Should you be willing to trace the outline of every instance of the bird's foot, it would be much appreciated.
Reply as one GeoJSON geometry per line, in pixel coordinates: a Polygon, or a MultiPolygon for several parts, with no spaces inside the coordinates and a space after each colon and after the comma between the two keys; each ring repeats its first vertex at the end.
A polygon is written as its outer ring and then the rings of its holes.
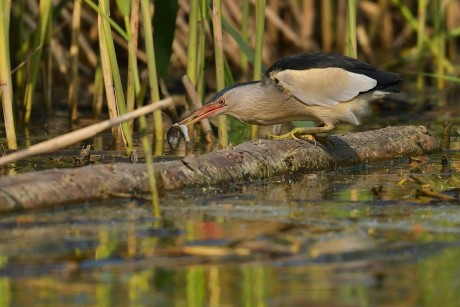
{"type": "Polygon", "coordinates": [[[283,135],[279,135],[267,134],[267,138],[270,139],[280,140],[285,139],[292,139],[296,141],[300,141],[300,139],[304,139],[313,143],[316,145],[316,141],[315,137],[311,134],[309,134],[297,133],[296,129],[293,130],[283,135]]]}

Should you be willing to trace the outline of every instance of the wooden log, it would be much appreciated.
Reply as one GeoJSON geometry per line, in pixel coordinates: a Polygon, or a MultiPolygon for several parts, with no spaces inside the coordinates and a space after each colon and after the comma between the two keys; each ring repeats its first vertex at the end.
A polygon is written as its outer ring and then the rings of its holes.
{"type": "MultiPolygon", "coordinates": [[[[243,143],[230,149],[216,151],[198,157],[188,156],[180,160],[156,163],[155,168],[159,190],[168,191],[189,187],[212,185],[231,182],[257,180],[289,172],[327,170],[343,167],[378,162],[403,157],[418,156],[440,151],[440,142],[422,126],[405,126],[403,127],[392,127],[371,131],[327,136],[328,143],[314,145],[308,141],[280,140],[257,140],[243,143]]],[[[7,212],[86,202],[112,197],[122,194],[148,193],[148,180],[145,164],[118,163],[120,164],[92,165],[75,169],[48,170],[0,178],[0,212],[7,212]]]]}

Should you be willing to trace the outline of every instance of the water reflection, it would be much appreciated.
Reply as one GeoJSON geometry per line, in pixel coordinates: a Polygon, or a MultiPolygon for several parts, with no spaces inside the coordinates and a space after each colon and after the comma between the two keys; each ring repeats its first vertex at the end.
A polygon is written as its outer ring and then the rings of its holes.
{"type": "MultiPolygon", "coordinates": [[[[163,218],[157,221],[152,214],[150,204],[141,200],[113,200],[70,207],[0,216],[0,306],[60,305],[214,306],[351,305],[399,305],[430,306],[460,301],[460,282],[457,261],[460,255],[460,217],[457,204],[435,201],[415,196],[415,186],[402,180],[413,174],[439,191],[458,186],[458,151],[445,152],[450,162],[449,172],[442,171],[440,155],[433,155],[427,163],[413,165],[406,159],[375,165],[321,172],[287,175],[253,183],[234,183],[222,186],[176,191],[162,199],[163,218]],[[185,253],[185,246],[202,248],[200,253],[185,253]],[[377,198],[371,190],[376,187],[380,190],[377,198]],[[214,247],[221,253],[207,253],[214,247]],[[236,247],[247,252],[237,254],[236,247]]],[[[114,146],[95,137],[94,145],[99,152],[107,151],[114,146]]],[[[25,167],[37,170],[37,160],[23,162],[25,167]]],[[[453,143],[454,149],[459,147],[459,141],[453,143]]]]}
{"type": "Polygon", "coordinates": [[[164,217],[161,222],[154,219],[148,203],[121,200],[86,206],[5,216],[0,218],[0,306],[22,305],[137,305],[194,306],[251,305],[266,306],[289,305],[368,305],[381,304],[430,305],[436,302],[458,301],[459,292],[451,290],[459,285],[456,262],[460,254],[459,232],[460,218],[456,206],[433,207],[395,204],[376,205],[371,202],[350,201],[364,190],[356,187],[357,194],[336,193],[342,200],[338,202],[313,201],[295,184],[308,186],[307,178],[298,178],[289,194],[275,195],[274,186],[282,191],[286,188],[283,180],[247,187],[245,197],[235,193],[226,197],[206,195],[191,198],[180,195],[170,195],[163,209],[164,217]],[[253,249],[249,256],[201,256],[184,254],[181,248],[185,246],[223,246],[242,239],[247,239],[246,246],[253,249]],[[298,246],[295,252],[284,247],[298,246]],[[286,231],[283,225],[295,225],[286,231]]]}
{"type": "Polygon", "coordinates": [[[85,274],[58,274],[24,278],[10,278],[4,277],[0,279],[0,306],[64,305],[123,306],[133,305],[140,306],[270,306],[336,305],[366,306],[379,304],[405,306],[431,306],[448,302],[458,302],[460,298],[458,287],[460,283],[456,264],[460,250],[456,248],[446,250],[430,258],[408,263],[391,263],[380,261],[370,261],[352,262],[345,264],[327,264],[298,267],[282,267],[267,265],[242,265],[224,266],[220,265],[194,266],[179,268],[161,268],[153,267],[130,271],[92,271],[85,274]]]}

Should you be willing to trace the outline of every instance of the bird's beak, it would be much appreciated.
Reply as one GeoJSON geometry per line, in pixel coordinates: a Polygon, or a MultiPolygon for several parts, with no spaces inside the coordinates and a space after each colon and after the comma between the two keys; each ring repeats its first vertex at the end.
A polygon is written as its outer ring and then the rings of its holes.
{"type": "Polygon", "coordinates": [[[189,126],[201,120],[212,116],[217,114],[222,109],[222,105],[220,105],[217,103],[210,103],[196,110],[177,124],[182,125],[184,125],[189,126]]]}

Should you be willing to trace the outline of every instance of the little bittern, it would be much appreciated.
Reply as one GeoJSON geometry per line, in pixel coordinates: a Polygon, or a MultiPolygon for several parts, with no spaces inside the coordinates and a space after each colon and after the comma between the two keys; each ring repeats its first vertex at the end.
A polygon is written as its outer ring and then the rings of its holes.
{"type": "Polygon", "coordinates": [[[302,53],[281,58],[268,69],[261,81],[257,81],[238,83],[224,89],[213,96],[208,104],[196,110],[178,124],[183,125],[190,125],[205,118],[221,114],[227,114],[243,122],[259,125],[269,125],[301,120],[313,120],[323,125],[316,127],[297,128],[287,134],[273,138],[296,138],[316,133],[327,132],[333,129],[337,123],[344,122],[358,125],[363,117],[369,114],[369,102],[383,97],[391,93],[398,92],[398,86],[402,81],[399,74],[380,70],[362,61],[341,55],[318,53],[302,53]]]}

